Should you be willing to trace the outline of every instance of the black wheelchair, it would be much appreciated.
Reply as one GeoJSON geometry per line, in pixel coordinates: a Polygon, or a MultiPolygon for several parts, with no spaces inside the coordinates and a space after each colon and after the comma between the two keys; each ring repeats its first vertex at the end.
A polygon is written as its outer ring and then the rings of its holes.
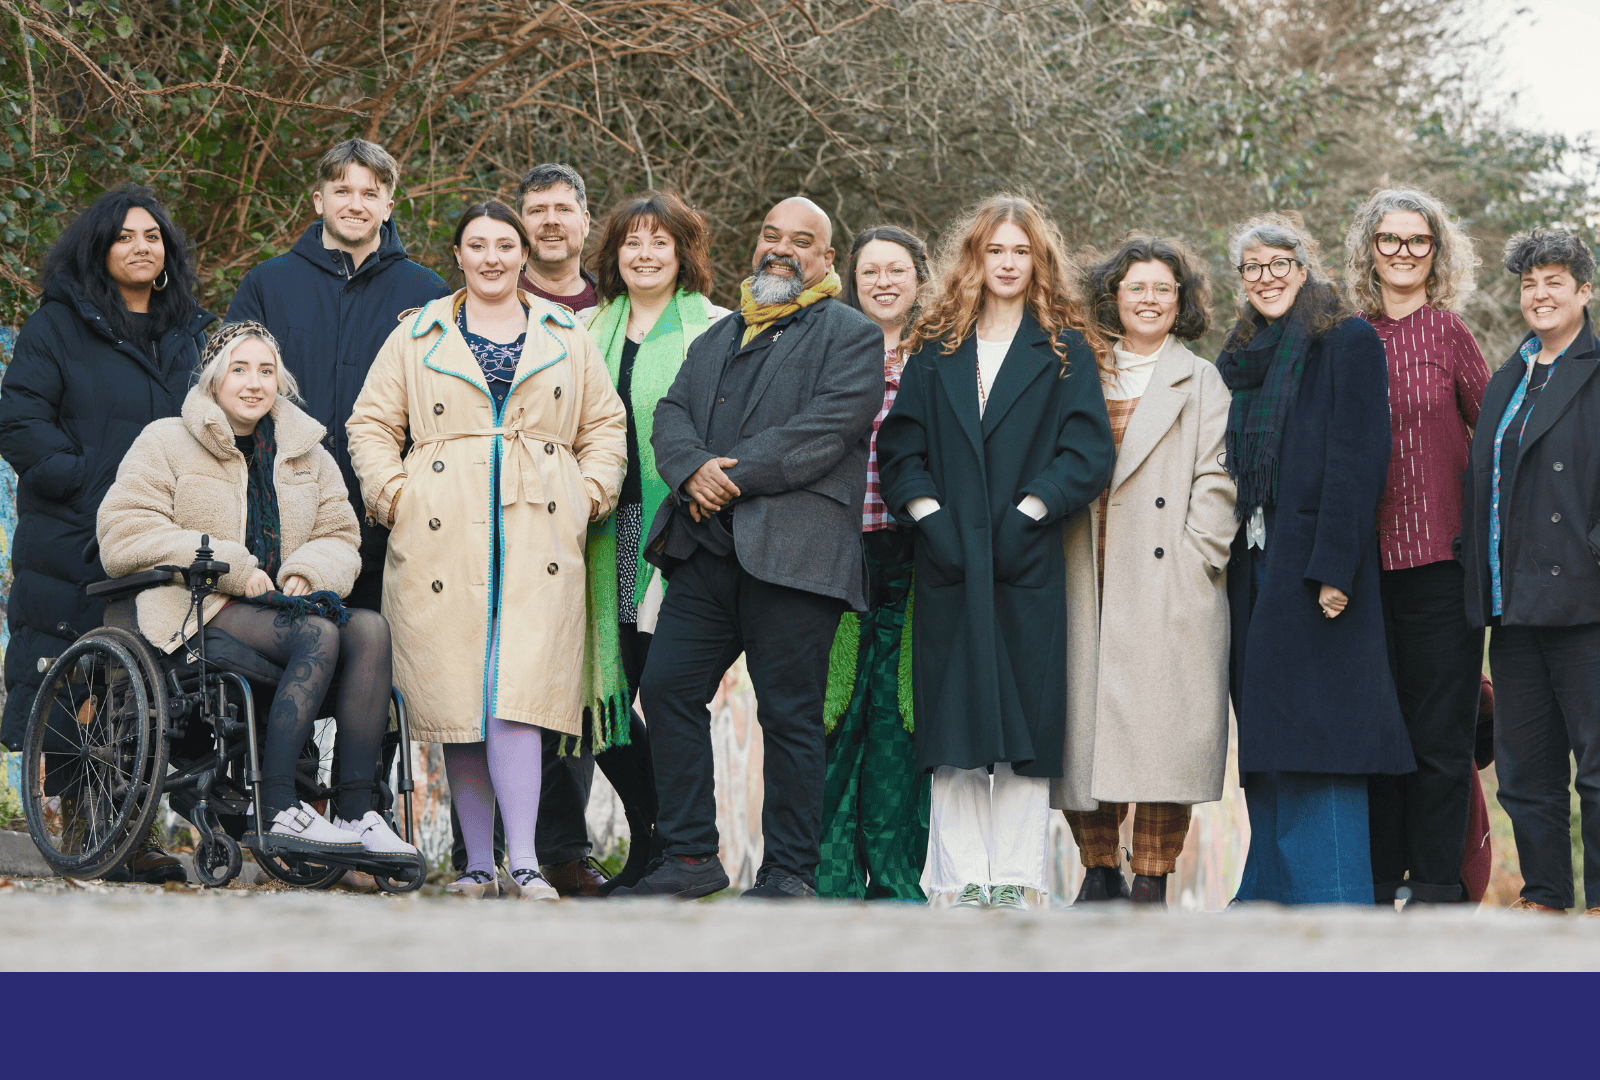
{"type": "MultiPolygon", "coordinates": [[[[349,871],[368,872],[385,893],[407,893],[423,884],[427,864],[418,854],[311,854],[279,847],[262,821],[260,747],[256,695],[269,707],[284,670],[220,630],[206,627],[170,656],[153,649],[136,627],[135,596],[144,589],[186,581],[195,611],[230,567],[216,559],[206,535],[189,567],[166,566],[90,585],[85,592],[108,603],[104,625],[78,637],[60,656],[39,661],[45,677],[30,714],[23,749],[23,807],[32,839],[49,865],[64,878],[102,878],[124,866],[158,814],[162,796],[199,834],[193,864],[202,884],[220,888],[242,871],[242,841],[264,873],[285,884],[315,889],[331,887],[349,871]]],[[[410,740],[403,697],[393,689],[391,721],[380,750],[373,806],[394,828],[396,796],[403,805],[403,837],[413,845],[410,740]]],[[[337,794],[337,765],[330,721],[321,721],[297,761],[295,780],[298,798],[319,807],[337,794]]]]}

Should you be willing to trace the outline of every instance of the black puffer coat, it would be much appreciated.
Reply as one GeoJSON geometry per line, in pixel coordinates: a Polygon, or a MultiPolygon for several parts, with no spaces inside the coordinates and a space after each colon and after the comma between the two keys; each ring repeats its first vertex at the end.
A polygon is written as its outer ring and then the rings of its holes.
{"type": "Polygon", "coordinates": [[[18,475],[18,524],[12,552],[14,582],[7,612],[11,638],[5,657],[6,702],[0,729],[0,743],[17,750],[40,678],[35,666],[39,657],[56,655],[78,634],[100,625],[104,606],[85,597],[84,586],[107,577],[98,560],[84,562],[84,547],[94,536],[98,508],[128,447],[152,420],[178,414],[197,367],[205,339],[203,330],[216,316],[199,308],[188,323],[163,335],[153,358],[140,345],[118,339],[103,316],[68,282],[57,280],[47,292],[39,309],[24,323],[0,388],[0,453],[18,475]],[[64,621],[74,633],[57,630],[64,621]]]}

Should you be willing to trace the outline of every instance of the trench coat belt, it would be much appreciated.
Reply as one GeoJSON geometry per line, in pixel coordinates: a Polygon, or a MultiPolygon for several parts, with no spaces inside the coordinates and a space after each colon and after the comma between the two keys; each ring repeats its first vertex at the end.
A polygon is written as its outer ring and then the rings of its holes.
{"type": "MultiPolygon", "coordinates": [[[[424,436],[413,441],[414,447],[464,438],[500,436],[510,444],[503,460],[505,470],[501,485],[501,506],[510,506],[527,497],[524,487],[529,472],[536,478],[540,477],[534,452],[552,444],[572,453],[571,442],[564,437],[527,428],[509,427],[494,427],[462,431],[442,432],[424,436]]],[[[546,501],[541,481],[538,497],[530,501],[541,503],[546,501]]]]}

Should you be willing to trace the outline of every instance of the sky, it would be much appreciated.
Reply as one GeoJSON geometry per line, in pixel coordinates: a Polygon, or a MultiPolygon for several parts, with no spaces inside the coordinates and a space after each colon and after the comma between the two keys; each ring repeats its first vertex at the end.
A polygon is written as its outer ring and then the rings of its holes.
{"type": "Polygon", "coordinates": [[[1589,134],[1600,136],[1600,114],[1590,83],[1600,59],[1600,0],[1480,0],[1487,24],[1504,23],[1503,49],[1497,88],[1504,95],[1518,94],[1508,113],[1516,126],[1573,137],[1589,134]]]}

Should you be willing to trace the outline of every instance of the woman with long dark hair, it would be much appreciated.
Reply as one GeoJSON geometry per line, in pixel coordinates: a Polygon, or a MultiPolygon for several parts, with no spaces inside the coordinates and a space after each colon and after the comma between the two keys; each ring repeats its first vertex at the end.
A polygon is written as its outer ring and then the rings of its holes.
{"type": "Polygon", "coordinates": [[[1226,469],[1238,486],[1234,515],[1243,526],[1234,540],[1227,579],[1231,618],[1231,688],[1238,729],[1238,764],[1250,816],[1251,840],[1238,899],[1297,903],[1374,903],[1368,828],[1367,777],[1410,773],[1416,768],[1388,663],[1379,582],[1380,557],[1374,517],[1386,483],[1390,451],[1387,364],[1378,333],[1348,310],[1322,268],[1315,243],[1296,214],[1252,218],[1234,231],[1228,252],[1241,278],[1237,317],[1217,364],[1233,395],[1225,437],[1226,469]]]}
{"type": "Polygon", "coordinates": [[[913,684],[919,770],[932,773],[927,884],[932,893],[966,907],[1027,908],[1026,889],[1045,894],[1051,779],[1062,777],[1066,708],[1066,629],[1063,520],[1098,494],[1111,474],[1114,452],[1100,376],[1112,364],[1108,342],[1071,296],[1073,273],[1056,228],[1025,198],[1001,194],[978,205],[952,230],[941,263],[942,290],[909,334],[899,394],[878,435],[885,502],[899,524],[914,531],[913,684]]]}
{"type": "MultiPolygon", "coordinates": [[[[23,324],[0,394],[0,453],[18,474],[18,522],[12,555],[14,584],[8,607],[10,640],[5,659],[6,700],[0,742],[17,749],[40,678],[37,660],[58,654],[79,634],[100,625],[105,605],[85,597],[84,586],[107,577],[101,562],[86,549],[95,534],[96,515],[124,454],[151,421],[179,414],[205,342],[203,328],[216,317],[199,307],[188,240],[147,188],[127,186],[104,194],[69,225],[47,255],[40,281],[40,308],[23,324]]],[[[131,871],[141,881],[184,880],[182,865],[156,848],[153,838],[136,852],[131,871]]]]}
{"type": "Polygon", "coordinates": [[[863,544],[868,572],[867,613],[845,613],[830,656],[824,720],[828,732],[821,855],[816,878],[819,897],[924,900],[919,881],[926,854],[928,784],[916,770],[909,677],[911,656],[908,613],[913,574],[911,534],[897,526],[882,497],[876,434],[898,395],[903,364],[901,336],[917,315],[919,295],[932,279],[924,241],[899,226],[882,225],[859,232],[850,249],[841,295],[844,302],[868,315],[883,331],[885,394],[869,445],[866,498],[863,510],[863,544]]]}

